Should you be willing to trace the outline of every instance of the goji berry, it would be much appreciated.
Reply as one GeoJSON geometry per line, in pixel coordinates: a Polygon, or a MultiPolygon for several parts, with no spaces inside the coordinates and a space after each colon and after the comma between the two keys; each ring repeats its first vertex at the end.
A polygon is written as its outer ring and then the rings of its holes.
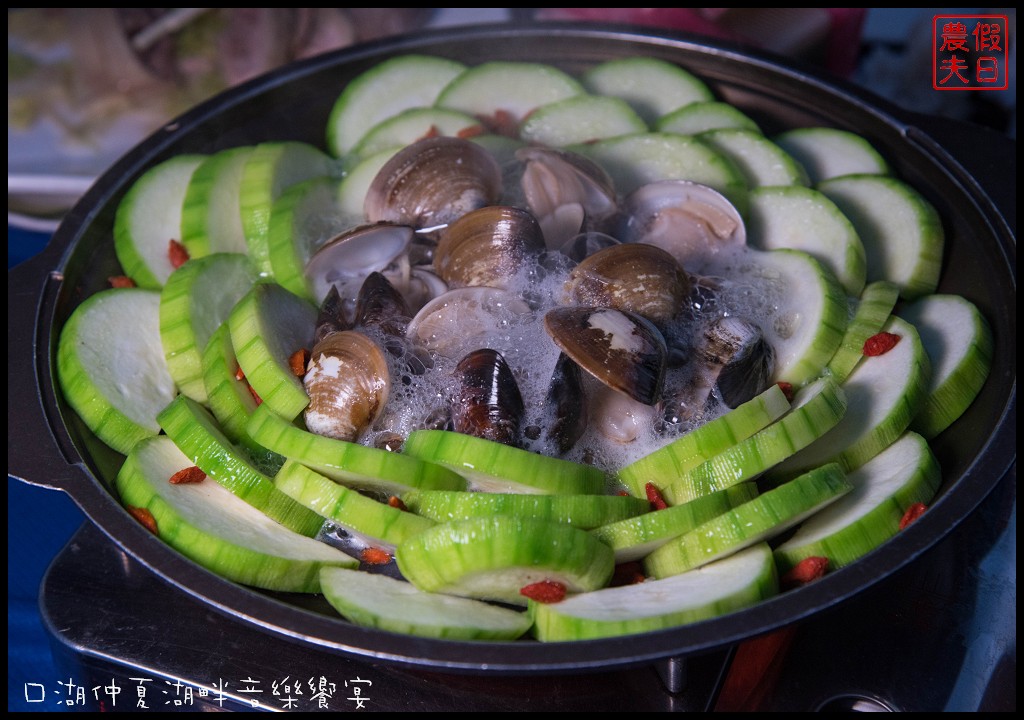
{"type": "Polygon", "coordinates": [[[648,482],[645,486],[645,490],[647,498],[656,511],[669,507],[658,487],[651,482],[648,482]]]}
{"type": "Polygon", "coordinates": [[[295,376],[301,378],[305,376],[310,356],[310,350],[302,348],[293,353],[289,359],[289,364],[292,371],[295,376]]]}
{"type": "Polygon", "coordinates": [[[884,332],[880,332],[868,338],[865,342],[863,348],[863,355],[871,357],[880,356],[891,350],[899,341],[901,336],[892,333],[884,332]]]}
{"type": "Polygon", "coordinates": [[[168,257],[172,267],[176,269],[180,267],[190,259],[189,253],[181,243],[176,240],[170,239],[168,249],[168,257]]]}
{"type": "Polygon", "coordinates": [[[146,508],[131,506],[125,506],[132,516],[149,531],[155,535],[158,535],[158,528],[155,518],[150,511],[146,508]]]}
{"type": "Polygon", "coordinates": [[[788,382],[783,381],[779,381],[777,384],[782,391],[787,401],[792,402],[794,398],[794,389],[792,384],[788,382]]]}
{"type": "Polygon", "coordinates": [[[811,556],[802,560],[780,578],[780,587],[784,590],[792,589],[809,583],[824,576],[828,572],[829,562],[827,557],[811,556]]]}
{"type": "Polygon", "coordinates": [[[391,495],[388,500],[388,505],[394,508],[398,509],[402,511],[408,511],[408,509],[404,502],[398,497],[391,495]]]}
{"type": "Polygon", "coordinates": [[[360,556],[363,562],[370,565],[384,565],[390,563],[392,559],[391,555],[385,551],[379,548],[370,547],[363,550],[360,556]]]}
{"type": "Polygon", "coordinates": [[[565,598],[567,590],[565,586],[558,582],[547,580],[527,585],[520,589],[520,594],[537,602],[548,604],[553,604],[561,601],[565,598]]]}
{"type": "Polygon", "coordinates": [[[899,529],[903,530],[922,515],[928,507],[925,504],[918,502],[910,505],[902,517],[899,523],[899,529]]]}
{"type": "Polygon", "coordinates": [[[170,484],[193,484],[202,482],[207,476],[201,469],[196,466],[183,468],[183,469],[173,474],[169,479],[170,484]]]}
{"type": "Polygon", "coordinates": [[[136,287],[136,284],[130,277],[123,275],[113,276],[108,278],[108,282],[112,288],[131,288],[136,287]]]}
{"type": "Polygon", "coordinates": [[[485,129],[481,124],[476,124],[459,130],[456,134],[458,138],[463,139],[470,139],[470,138],[485,134],[485,129]]]}
{"type": "Polygon", "coordinates": [[[262,399],[252,387],[251,385],[247,384],[247,388],[250,394],[258,406],[262,404],[262,399]]]}

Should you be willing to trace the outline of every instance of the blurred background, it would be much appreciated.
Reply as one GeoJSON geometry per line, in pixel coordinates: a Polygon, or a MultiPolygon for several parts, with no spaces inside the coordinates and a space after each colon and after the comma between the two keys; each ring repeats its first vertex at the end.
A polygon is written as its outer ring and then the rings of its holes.
{"type": "MultiPolygon", "coordinates": [[[[292,60],[348,45],[427,28],[535,20],[606,21],[697,33],[784,55],[859,85],[910,111],[974,122],[1015,137],[1015,8],[771,9],[554,8],[534,9],[481,8],[265,9],[181,8],[177,9],[9,9],[9,215],[8,256],[10,269],[44,247],[63,213],[114,160],[163,123],[206,97],[292,60]],[[933,17],[940,14],[995,14],[1009,16],[1009,88],[999,92],[937,92],[931,88],[933,17]]],[[[38,615],[38,587],[47,566],[84,519],[64,494],[33,487],[9,477],[9,672],[9,710],[35,710],[41,706],[24,701],[25,682],[56,682],[45,633],[38,615]]]]}

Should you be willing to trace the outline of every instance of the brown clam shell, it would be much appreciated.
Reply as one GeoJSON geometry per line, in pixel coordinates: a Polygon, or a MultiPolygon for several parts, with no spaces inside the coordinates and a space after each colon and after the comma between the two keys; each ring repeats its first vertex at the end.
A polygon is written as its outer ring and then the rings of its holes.
{"type": "Polygon", "coordinates": [[[605,307],[564,307],[551,310],[544,317],[545,328],[558,347],[584,370],[609,387],[624,393],[641,403],[652,405],[658,402],[662,391],[666,366],[667,349],[664,337],[650,321],[637,314],[605,307]]]}
{"type": "Polygon", "coordinates": [[[544,251],[545,247],[539,224],[530,212],[518,207],[493,205],[475,210],[454,221],[442,234],[434,256],[434,269],[438,276],[452,287],[490,286],[507,289],[511,278],[533,257],[544,251]]]}
{"type": "Polygon", "coordinates": [[[304,380],[310,402],[305,411],[305,423],[311,432],[346,441],[355,441],[379,416],[389,397],[390,381],[387,361],[382,351],[372,339],[360,332],[348,330],[329,334],[314,346],[304,380]]]}
{"type": "Polygon", "coordinates": [[[639,314],[662,326],[674,318],[683,307],[690,292],[689,276],[668,252],[656,246],[639,243],[610,245],[583,259],[570,273],[567,288],[572,302],[576,304],[610,307],[639,314]]]}
{"type": "Polygon", "coordinates": [[[380,170],[370,185],[364,205],[365,215],[370,222],[384,221],[409,225],[419,230],[446,225],[472,210],[498,202],[502,189],[501,169],[494,157],[477,144],[460,138],[438,136],[417,141],[395,154],[380,170]]]}

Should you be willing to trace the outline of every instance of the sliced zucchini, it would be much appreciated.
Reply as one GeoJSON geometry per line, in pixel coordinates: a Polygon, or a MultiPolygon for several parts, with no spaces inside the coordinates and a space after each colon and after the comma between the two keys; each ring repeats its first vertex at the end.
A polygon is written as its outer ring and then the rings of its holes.
{"type": "Polygon", "coordinates": [[[729,128],[721,128],[700,133],[698,139],[710,145],[733,162],[743,175],[750,188],[770,186],[809,185],[809,180],[803,166],[776,144],[766,138],[758,131],[729,128]]]}
{"type": "Polygon", "coordinates": [[[562,522],[581,529],[587,530],[646,513],[650,510],[650,503],[644,499],[612,495],[549,495],[444,491],[413,491],[403,494],[402,499],[410,511],[441,522],[493,515],[513,515],[562,522]]]}
{"type": "Polygon", "coordinates": [[[207,156],[198,154],[177,155],[149,169],[135,182],[118,205],[114,226],[114,250],[125,273],[137,286],[147,288],[161,288],[175,268],[169,253],[169,241],[180,241],[182,237],[182,208],[191,177],[207,156]]]}
{"type": "Polygon", "coordinates": [[[217,253],[190,260],[176,270],[168,279],[160,294],[159,329],[168,369],[181,392],[204,404],[208,398],[203,377],[202,353],[215,330],[225,321],[239,299],[249,291],[256,279],[256,274],[247,256],[235,253],[217,253]]]}
{"type": "Polygon", "coordinates": [[[271,479],[255,468],[244,454],[226,438],[213,417],[203,406],[184,396],[180,395],[157,416],[160,426],[183,453],[208,476],[247,503],[291,530],[307,537],[316,537],[323,524],[323,518],[295,501],[275,487],[271,479]]]}
{"type": "Polygon", "coordinates": [[[346,165],[350,166],[370,156],[393,147],[403,147],[429,135],[439,135],[455,137],[471,137],[483,133],[484,129],[479,120],[465,113],[441,108],[427,107],[413,107],[386,119],[371,128],[346,157],[346,165]]]}
{"type": "Polygon", "coordinates": [[[214,253],[248,253],[240,208],[240,191],[244,167],[254,149],[249,146],[221,150],[207,158],[197,167],[190,180],[183,201],[181,225],[182,242],[191,257],[195,258],[214,253]]]}
{"type": "Polygon", "coordinates": [[[653,483],[660,491],[670,484],[682,474],[744,440],[776,420],[791,408],[781,387],[775,384],[756,397],[719,417],[689,432],[660,449],[637,460],[618,471],[618,477],[635,497],[646,498],[646,484],[653,483]]]}
{"type": "Polygon", "coordinates": [[[593,535],[607,544],[614,550],[616,563],[640,560],[657,548],[674,538],[693,529],[698,525],[757,496],[757,487],[752,483],[742,483],[737,486],[727,488],[676,506],[668,507],[631,518],[607,524],[591,531],[593,535]]]}
{"type": "Polygon", "coordinates": [[[864,358],[857,366],[842,385],[847,401],[847,411],[841,420],[820,438],[773,469],[772,477],[789,477],[826,462],[838,462],[846,472],[854,470],[879,453],[902,435],[924,403],[931,371],[930,363],[915,327],[893,315],[883,328],[883,332],[898,336],[899,340],[893,348],[881,355],[864,358]]]}
{"type": "Polygon", "coordinates": [[[358,144],[369,131],[381,122],[411,108],[432,106],[442,88],[466,69],[461,63],[439,57],[411,54],[396,57],[381,63],[363,73],[347,85],[334,104],[328,119],[326,134],[328,148],[335,157],[344,157],[358,144]]]}
{"type": "Polygon", "coordinates": [[[973,402],[987,379],[991,367],[993,351],[993,337],[988,323],[977,307],[963,297],[952,295],[934,295],[924,297],[901,308],[897,313],[917,329],[931,365],[932,371],[924,404],[911,423],[911,428],[930,440],[942,432],[958,419],[973,402]]]}
{"type": "Polygon", "coordinates": [[[695,135],[717,129],[738,129],[760,133],[760,128],[752,119],[734,106],[727,103],[716,101],[702,101],[689,104],[660,117],[654,127],[657,132],[675,133],[685,135],[695,135]]]}
{"type": "Polygon", "coordinates": [[[687,472],[663,490],[664,499],[670,504],[677,505],[756,477],[812,443],[837,424],[846,412],[847,401],[843,390],[830,378],[822,378],[803,388],[796,395],[791,409],[777,421],[687,472]]]}
{"type": "Polygon", "coordinates": [[[747,547],[778,536],[852,490],[845,474],[838,464],[832,463],[818,468],[787,482],[711,519],[653,551],[643,561],[645,572],[656,578],[662,578],[688,571],[732,554],[747,547]]]}
{"type": "Polygon", "coordinates": [[[517,125],[532,111],[544,105],[584,93],[582,85],[571,76],[551,65],[528,62],[491,61],[472,67],[453,79],[437,96],[436,106],[461,112],[489,121],[500,115],[507,115],[507,121],[517,125]]]}
{"type": "Polygon", "coordinates": [[[898,299],[899,291],[895,284],[885,281],[876,281],[866,286],[861,296],[841,344],[826,369],[827,373],[839,384],[844,382],[864,356],[864,343],[872,336],[880,332],[892,313],[898,299]]]}
{"type": "Polygon", "coordinates": [[[413,489],[436,490],[466,489],[466,481],[459,475],[445,467],[421,460],[407,454],[391,452],[308,432],[278,415],[268,406],[261,406],[253,412],[247,425],[247,433],[255,442],[283,456],[297,461],[339,483],[362,490],[387,496],[401,494],[413,489]]]}
{"type": "Polygon", "coordinates": [[[424,592],[409,583],[383,575],[342,569],[326,568],[321,572],[321,585],[324,596],[338,612],[356,625],[420,637],[466,640],[510,641],[521,637],[532,625],[528,614],[472,599],[424,592]]]}
{"type": "Polygon", "coordinates": [[[653,127],[658,118],[693,102],[714,100],[713,95],[705,83],[689,72],[671,63],[653,58],[633,57],[606,61],[585,72],[582,81],[587,90],[593,94],[620,98],[628,102],[647,124],[653,127]]]}
{"type": "Polygon", "coordinates": [[[298,350],[312,348],[317,312],[312,304],[275,283],[259,282],[236,304],[228,319],[232,342],[238,361],[247,381],[263,403],[268,403],[273,410],[286,418],[293,419],[310,403],[301,379],[295,375],[289,364],[289,357],[298,350]]]}
{"type": "Polygon", "coordinates": [[[944,241],[944,233],[940,219],[934,207],[909,185],[894,178],[876,175],[849,175],[822,182],[818,189],[831,199],[851,221],[863,243],[867,259],[867,281],[887,280],[898,285],[902,298],[910,300],[935,292],[941,271],[944,241]]]}
{"type": "Polygon", "coordinates": [[[726,558],[671,577],[581,594],[551,605],[530,601],[528,611],[534,622],[532,633],[537,639],[545,642],[574,641],[643,633],[680,626],[723,615],[748,607],[778,593],[777,573],[768,544],[760,543],[726,558]]]}
{"type": "Polygon", "coordinates": [[[613,553],[609,547],[585,531],[564,524],[529,518],[497,515],[456,521],[437,525],[401,543],[396,550],[395,558],[402,575],[421,590],[503,602],[524,607],[527,603],[520,590],[526,586],[546,581],[561,584],[570,593],[591,591],[607,585],[613,573],[613,553]]]}
{"type": "Polygon", "coordinates": [[[910,431],[847,477],[854,491],[805,521],[794,534],[774,551],[780,573],[785,573],[803,559],[812,556],[828,558],[830,570],[842,567],[866,554],[897,533],[902,518],[909,507],[916,503],[930,503],[941,482],[941,470],[925,439],[910,431]]]}
{"type": "Polygon", "coordinates": [[[836,276],[848,296],[859,296],[864,287],[867,265],[864,246],[850,221],[828,197],[813,189],[800,186],[754,188],[749,194],[749,213],[747,221],[747,239],[751,246],[764,250],[787,248],[806,252],[823,264],[836,276]]]}
{"type": "Polygon", "coordinates": [[[160,292],[138,288],[108,289],[90,297],[74,310],[61,332],[57,350],[57,375],[64,397],[90,430],[102,441],[125,455],[139,439],[160,433],[157,414],[175,397],[176,389],[162,349],[159,330],[160,292]]]}
{"type": "Polygon", "coordinates": [[[519,136],[522,141],[556,147],[562,147],[625,135],[646,132],[648,127],[626,102],[617,98],[588,95],[578,95],[536,108],[520,125],[519,136]]]}
{"type": "Polygon", "coordinates": [[[481,438],[449,431],[437,430],[417,430],[409,434],[402,452],[417,458],[448,467],[466,478],[473,490],[490,492],[556,494],[563,495],[602,494],[606,485],[605,472],[595,467],[542,455],[481,438]]]}
{"type": "Polygon", "coordinates": [[[115,481],[122,503],[128,507],[148,510],[155,522],[157,536],[184,555],[217,574],[238,583],[275,591],[316,593],[321,591],[320,570],[326,567],[355,568],[359,561],[323,543],[293,532],[271,519],[215,482],[207,480],[198,483],[170,484],[170,476],[194,464],[167,437],[159,436],[141,440],[129,454],[115,481]]]}
{"type": "Polygon", "coordinates": [[[274,203],[288,187],[305,180],[331,174],[332,168],[329,157],[317,148],[306,143],[294,141],[260,143],[254,148],[244,166],[239,191],[239,202],[248,253],[261,275],[268,276],[273,272],[269,257],[269,233],[271,213],[274,203]]]}
{"type": "Polygon", "coordinates": [[[834,128],[820,127],[792,129],[775,136],[775,142],[804,166],[813,185],[835,177],[854,174],[876,174],[885,175],[889,173],[889,166],[881,154],[864,138],[854,133],[834,128]]]}
{"type": "Polygon", "coordinates": [[[273,481],[276,488],[319,515],[342,526],[348,532],[357,534],[364,543],[392,552],[397,544],[433,526],[434,521],[379,501],[337,483],[290,458],[283,465],[273,481]]]}

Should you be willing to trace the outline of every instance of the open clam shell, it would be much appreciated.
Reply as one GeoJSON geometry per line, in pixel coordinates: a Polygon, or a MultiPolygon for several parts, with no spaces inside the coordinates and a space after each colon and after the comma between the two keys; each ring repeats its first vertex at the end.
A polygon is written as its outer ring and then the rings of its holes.
{"type": "Polygon", "coordinates": [[[663,336],[651,322],[636,314],[605,307],[564,307],[551,310],[544,317],[545,328],[558,347],[584,370],[606,385],[644,404],[653,405],[660,399],[666,367],[667,347],[663,336]]]}

